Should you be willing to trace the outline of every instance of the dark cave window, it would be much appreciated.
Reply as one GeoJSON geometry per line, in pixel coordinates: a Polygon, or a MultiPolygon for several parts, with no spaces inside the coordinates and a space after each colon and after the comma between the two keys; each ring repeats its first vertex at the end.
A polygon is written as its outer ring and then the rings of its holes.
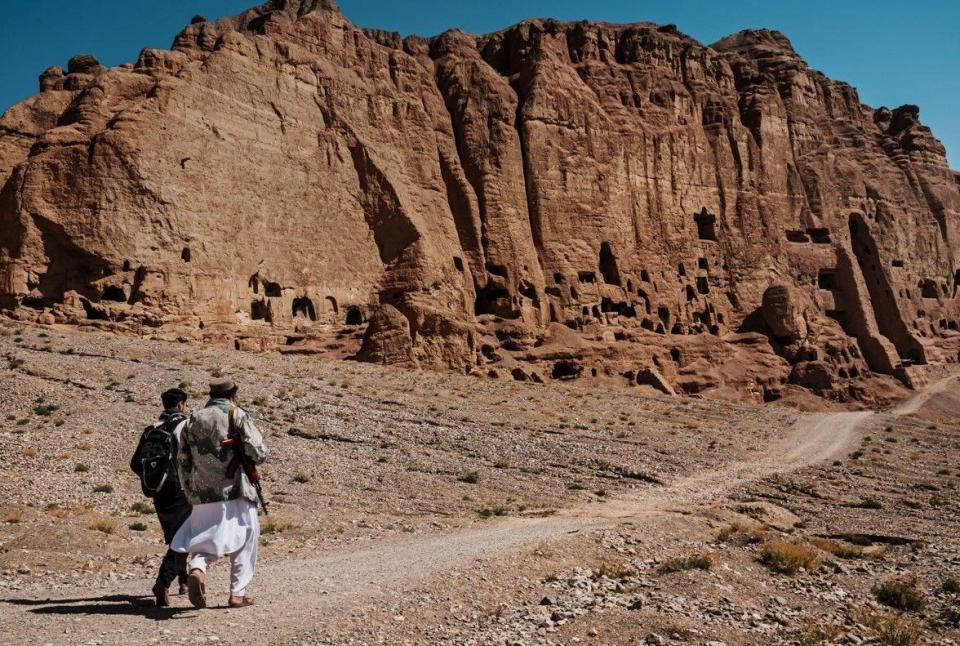
{"type": "Polygon", "coordinates": [[[361,309],[356,306],[348,306],[346,313],[346,325],[360,325],[364,323],[364,318],[361,309]]]}
{"type": "Polygon", "coordinates": [[[316,309],[311,299],[306,297],[295,298],[292,305],[292,314],[294,318],[307,318],[312,321],[316,321],[317,319],[316,309]]]}
{"type": "Polygon", "coordinates": [[[599,262],[599,268],[605,283],[615,285],[621,285],[621,281],[620,274],[615,255],[609,242],[603,242],[600,247],[599,262]]]}
{"type": "Polygon", "coordinates": [[[818,273],[818,285],[820,289],[829,290],[837,290],[837,285],[836,272],[833,270],[821,269],[818,273]]]}
{"type": "Polygon", "coordinates": [[[127,302],[127,297],[122,288],[118,286],[109,286],[104,289],[100,300],[103,300],[117,302],[127,302]]]}
{"type": "Polygon", "coordinates": [[[698,231],[698,237],[700,240],[717,241],[715,228],[716,216],[710,213],[704,208],[702,211],[694,216],[698,231]]]}

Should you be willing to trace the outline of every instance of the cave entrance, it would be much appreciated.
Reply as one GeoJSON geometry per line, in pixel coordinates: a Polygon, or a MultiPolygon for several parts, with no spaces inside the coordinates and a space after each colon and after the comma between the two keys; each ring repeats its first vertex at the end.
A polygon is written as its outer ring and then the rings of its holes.
{"type": "Polygon", "coordinates": [[[267,322],[272,322],[272,314],[269,306],[267,302],[262,300],[256,300],[251,302],[251,320],[263,320],[267,322]]]}
{"type": "Polygon", "coordinates": [[[715,225],[716,221],[716,216],[708,212],[705,206],[700,213],[694,215],[698,231],[698,238],[701,240],[712,241],[716,242],[717,240],[715,225]]]}
{"type": "Polygon", "coordinates": [[[101,300],[105,301],[122,302],[120,303],[127,302],[128,298],[123,289],[118,286],[115,285],[111,286],[107,286],[102,293],[101,300]]]}
{"type": "Polygon", "coordinates": [[[295,298],[292,305],[292,314],[294,318],[305,318],[315,322],[317,319],[316,309],[311,299],[306,297],[295,298]]]}
{"type": "Polygon", "coordinates": [[[622,285],[621,277],[616,258],[611,245],[609,242],[603,242],[600,247],[599,260],[599,268],[605,283],[618,286],[622,285]]]}
{"type": "Polygon", "coordinates": [[[580,377],[583,370],[583,367],[570,362],[560,361],[555,364],[552,371],[552,378],[560,380],[571,380],[580,377]]]}
{"type": "Polygon", "coordinates": [[[900,358],[909,360],[915,363],[926,363],[925,354],[921,345],[909,332],[901,314],[888,278],[881,268],[879,261],[878,247],[866,222],[860,213],[852,213],[849,219],[849,229],[852,249],[861,271],[869,293],[871,305],[880,333],[892,342],[900,358]]]}
{"type": "Polygon", "coordinates": [[[517,318],[513,310],[510,294],[507,289],[494,284],[490,284],[479,290],[476,295],[474,309],[476,315],[490,314],[504,318],[517,318]]]}
{"type": "Polygon", "coordinates": [[[328,307],[328,311],[332,312],[335,316],[339,311],[337,302],[335,298],[331,296],[324,297],[328,307]]]}
{"type": "Polygon", "coordinates": [[[346,311],[346,325],[362,325],[364,322],[364,318],[361,309],[357,306],[349,306],[346,311]]]}

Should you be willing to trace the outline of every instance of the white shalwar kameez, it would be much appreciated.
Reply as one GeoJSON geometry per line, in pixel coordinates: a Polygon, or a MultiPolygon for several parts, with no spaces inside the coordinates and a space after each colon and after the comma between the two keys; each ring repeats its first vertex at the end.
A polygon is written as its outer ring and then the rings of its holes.
{"type": "Polygon", "coordinates": [[[205,573],[209,566],[223,556],[229,556],[231,561],[231,595],[239,597],[244,596],[246,588],[252,579],[256,565],[260,528],[256,504],[243,498],[233,500],[194,505],[191,515],[177,532],[170,546],[174,551],[191,554],[189,570],[199,569],[205,573]]]}

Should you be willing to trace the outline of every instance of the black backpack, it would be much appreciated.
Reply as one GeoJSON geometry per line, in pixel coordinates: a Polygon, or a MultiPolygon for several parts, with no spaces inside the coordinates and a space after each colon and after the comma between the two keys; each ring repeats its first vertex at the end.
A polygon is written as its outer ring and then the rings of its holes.
{"type": "Polygon", "coordinates": [[[144,430],[141,440],[140,460],[141,466],[141,487],[144,495],[148,497],[155,497],[168,485],[179,487],[179,480],[177,474],[175,428],[186,419],[184,415],[174,415],[155,423],[144,430]]]}

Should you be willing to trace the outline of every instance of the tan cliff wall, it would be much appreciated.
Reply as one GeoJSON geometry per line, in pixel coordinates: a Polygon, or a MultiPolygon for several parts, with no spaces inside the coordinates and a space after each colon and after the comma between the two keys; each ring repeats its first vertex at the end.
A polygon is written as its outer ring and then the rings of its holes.
{"type": "Polygon", "coordinates": [[[106,69],[82,56],[41,76],[41,93],[8,111],[0,122],[0,304],[21,317],[80,322],[235,342],[239,348],[306,343],[346,324],[367,326],[359,358],[527,379],[591,377],[646,383],[653,372],[684,392],[776,399],[791,382],[837,399],[865,396],[863,381],[875,372],[910,380],[909,365],[958,359],[957,243],[960,190],[941,146],[911,107],[875,110],[861,104],[854,89],[808,68],[780,33],[748,30],[706,48],[670,26],[529,21],[485,37],[451,31],[430,40],[355,28],[328,1],[287,0],[215,22],[197,21],[178,35],[171,51],[145,50],[135,65],[106,69]]]}

